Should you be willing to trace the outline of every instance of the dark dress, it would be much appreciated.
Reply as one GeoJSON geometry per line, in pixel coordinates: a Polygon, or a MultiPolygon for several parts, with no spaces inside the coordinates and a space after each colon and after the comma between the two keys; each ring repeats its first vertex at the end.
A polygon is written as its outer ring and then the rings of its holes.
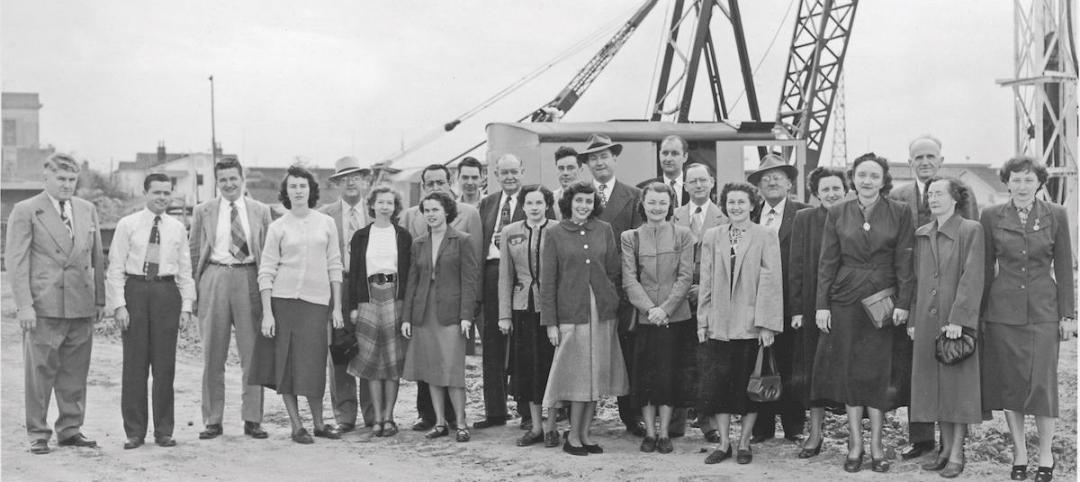
{"type": "Polygon", "coordinates": [[[865,218],[857,198],[845,201],[829,209],[823,233],[818,276],[817,309],[831,309],[831,331],[820,335],[813,368],[811,399],[829,399],[851,406],[865,406],[881,410],[890,410],[909,404],[912,363],[912,344],[904,326],[887,325],[879,329],[874,327],[860,302],[863,298],[889,287],[896,287],[895,307],[910,310],[914,286],[913,265],[914,230],[910,211],[906,206],[882,197],[871,206],[865,218]]]}
{"type": "MultiPolygon", "coordinates": [[[[518,403],[542,403],[550,372],[555,349],[547,337],[546,328],[540,325],[539,298],[535,296],[533,287],[539,285],[540,275],[540,250],[543,230],[547,227],[547,223],[535,229],[522,222],[527,237],[522,239],[528,251],[530,282],[531,286],[524,288],[528,293],[528,305],[525,310],[513,310],[512,315],[513,328],[511,337],[512,349],[510,353],[510,369],[508,373],[511,377],[510,392],[518,403]]],[[[508,237],[504,245],[508,252],[513,241],[508,237]]],[[[508,260],[510,256],[506,255],[501,259],[508,260]]],[[[518,278],[517,283],[523,281],[518,278]]]]}

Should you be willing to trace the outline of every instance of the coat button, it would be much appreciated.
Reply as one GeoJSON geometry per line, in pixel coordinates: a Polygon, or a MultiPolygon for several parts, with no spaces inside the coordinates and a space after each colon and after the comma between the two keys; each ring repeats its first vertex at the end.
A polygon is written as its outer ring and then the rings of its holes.
{"type": "Polygon", "coordinates": [[[587,259],[586,259],[585,263],[588,264],[590,264],[591,260],[587,259]]]}
{"type": "Polygon", "coordinates": [[[933,279],[934,277],[935,279],[939,277],[939,273],[935,272],[933,275],[933,279]]]}
{"type": "Polygon", "coordinates": [[[930,311],[931,314],[935,314],[937,313],[937,309],[935,308],[931,308],[930,311]]]}
{"type": "Polygon", "coordinates": [[[936,295],[937,293],[936,289],[932,289],[930,292],[931,295],[936,295]]]}
{"type": "Polygon", "coordinates": [[[589,245],[588,247],[588,244],[586,244],[582,247],[585,249],[588,249],[589,245]]]}
{"type": "Polygon", "coordinates": [[[1025,285],[1022,284],[1018,287],[1021,289],[1025,289],[1025,285]]]}
{"type": "Polygon", "coordinates": [[[584,233],[586,232],[582,231],[581,230],[580,235],[584,236],[586,234],[584,233]]]}

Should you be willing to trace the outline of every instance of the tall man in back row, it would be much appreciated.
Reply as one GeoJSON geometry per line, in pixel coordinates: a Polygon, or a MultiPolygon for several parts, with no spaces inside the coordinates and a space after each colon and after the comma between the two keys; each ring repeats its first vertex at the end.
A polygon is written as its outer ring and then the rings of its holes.
{"type": "Polygon", "coordinates": [[[59,413],[54,427],[60,446],[97,447],[96,442],[84,436],[81,430],[85,415],[87,378],[91,356],[93,324],[101,319],[105,311],[104,259],[96,210],[90,202],[74,197],[80,170],[79,162],[67,155],[58,153],[49,157],[44,164],[44,192],[15,204],[8,219],[5,260],[23,339],[25,407],[25,424],[32,454],[50,453],[48,442],[53,433],[47,421],[50,399],[54,392],[59,413]]]}
{"type": "Polygon", "coordinates": [[[224,380],[225,364],[234,327],[243,376],[241,415],[244,422],[244,434],[256,439],[267,439],[267,432],[260,427],[263,416],[263,390],[261,386],[247,384],[255,342],[262,316],[261,302],[256,278],[258,264],[267,229],[271,221],[270,209],[265,204],[244,196],[244,176],[242,166],[235,157],[224,157],[213,166],[220,197],[196,206],[189,232],[189,245],[194,279],[197,289],[197,309],[204,364],[202,383],[202,413],[205,430],[199,434],[199,439],[214,439],[223,433],[225,386],[224,380]]]}
{"type": "Polygon", "coordinates": [[[687,141],[678,135],[670,135],[661,140],[658,159],[662,174],[661,176],[643,181],[635,186],[639,189],[643,189],[653,182],[661,182],[671,187],[678,195],[678,206],[684,205],[691,199],[686,185],[683,167],[688,158],[689,147],[687,141]]]}

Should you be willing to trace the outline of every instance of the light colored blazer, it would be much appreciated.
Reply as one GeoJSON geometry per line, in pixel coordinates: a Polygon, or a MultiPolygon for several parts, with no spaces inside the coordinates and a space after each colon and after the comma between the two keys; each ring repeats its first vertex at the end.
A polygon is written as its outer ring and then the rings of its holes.
{"type": "MultiPolygon", "coordinates": [[[[346,252],[351,253],[350,248],[351,239],[345,239],[343,213],[342,205],[340,200],[318,208],[318,211],[331,217],[336,226],[338,237],[339,250],[343,260],[346,252]]],[[[362,212],[364,221],[367,221],[369,217],[366,204],[365,202],[361,201],[358,207],[362,212]]],[[[342,265],[346,272],[349,270],[350,266],[342,265]]]]}
{"type": "Polygon", "coordinates": [[[540,272],[540,255],[534,264],[530,262],[530,241],[534,240],[538,247],[542,246],[543,235],[546,228],[555,224],[554,220],[549,219],[545,224],[536,229],[529,227],[526,221],[518,221],[505,226],[501,234],[498,294],[500,320],[511,320],[513,311],[527,311],[531,297],[534,309],[539,312],[541,299],[539,294],[540,272]]]}
{"type": "Polygon", "coordinates": [[[85,200],[73,197],[71,201],[73,232],[71,236],[47,194],[43,192],[14,205],[8,221],[5,260],[18,314],[33,313],[38,317],[71,318],[84,318],[96,316],[96,307],[105,306],[104,259],[99,222],[94,205],[85,200]]]}
{"type": "MultiPolygon", "coordinates": [[[[727,217],[723,213],[721,209],[713,203],[709,203],[706,207],[704,221],[700,233],[695,233],[691,232],[695,237],[695,248],[694,259],[695,263],[693,283],[698,285],[700,279],[701,239],[706,231],[712,228],[729,222],[727,217]]],[[[692,214],[693,210],[697,206],[690,202],[682,206],[676,208],[673,213],[672,222],[677,225],[690,228],[692,223],[692,214]]]]}
{"type": "Polygon", "coordinates": [[[633,230],[626,231],[621,235],[622,255],[622,286],[629,300],[639,311],[639,323],[650,324],[647,311],[654,307],[659,307],[667,313],[670,322],[686,321],[692,317],[687,296],[692,283],[695,266],[694,257],[695,239],[690,229],[667,222],[655,229],[645,224],[633,230]]]}
{"type": "Polygon", "coordinates": [[[780,298],[783,286],[779,241],[777,235],[767,228],[756,224],[749,225],[736,250],[735,266],[731,266],[729,237],[730,223],[707,230],[702,243],[701,284],[699,289],[698,328],[705,329],[709,338],[723,341],[756,338],[762,328],[781,333],[783,329],[783,305],[780,298]],[[734,270],[734,283],[730,282],[734,270]]]}
{"type": "MultiPolygon", "coordinates": [[[[192,221],[188,236],[193,269],[193,276],[196,286],[198,286],[201,274],[209,263],[218,223],[219,203],[224,202],[224,198],[219,197],[200,204],[194,208],[192,221]]],[[[247,210],[250,234],[249,249],[257,266],[261,260],[261,254],[268,227],[272,221],[270,207],[248,196],[244,201],[247,210]]]]}

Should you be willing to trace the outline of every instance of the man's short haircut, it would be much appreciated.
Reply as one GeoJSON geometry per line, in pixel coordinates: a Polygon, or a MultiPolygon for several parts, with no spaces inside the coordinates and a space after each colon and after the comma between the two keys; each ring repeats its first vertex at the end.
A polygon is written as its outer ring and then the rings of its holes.
{"type": "Polygon", "coordinates": [[[579,167],[583,166],[583,161],[578,155],[577,151],[573,147],[567,146],[560,146],[556,151],[554,155],[554,159],[556,162],[561,159],[567,157],[574,157],[579,167]]]}
{"type": "Polygon", "coordinates": [[[170,188],[172,185],[172,181],[170,177],[163,173],[155,172],[147,175],[144,179],[144,193],[148,191],[150,186],[152,182],[166,182],[170,184],[170,188]]]}
{"type": "Polygon", "coordinates": [[[684,176],[692,167],[700,167],[705,168],[709,177],[711,178],[715,178],[715,174],[712,168],[708,165],[703,163],[696,162],[688,164],[684,168],[684,176]]]}
{"type": "Polygon", "coordinates": [[[473,167],[477,169],[479,174],[483,172],[483,166],[478,159],[470,156],[464,158],[459,164],[458,169],[459,176],[463,168],[469,167],[473,167]]]}
{"type": "Polygon", "coordinates": [[[44,163],[44,168],[54,172],[58,170],[61,170],[73,173],[78,173],[81,171],[81,167],[77,161],[70,155],[62,153],[54,153],[48,157],[44,163]]]}
{"type": "Polygon", "coordinates": [[[422,170],[420,175],[421,179],[421,184],[426,183],[426,173],[430,171],[436,171],[441,170],[446,174],[446,178],[449,183],[451,178],[451,174],[448,168],[442,164],[434,163],[427,166],[422,170]]]}
{"type": "Polygon", "coordinates": [[[681,147],[683,154],[688,154],[689,148],[688,142],[680,136],[676,135],[669,135],[664,138],[661,142],[661,146],[670,140],[674,140],[678,141],[681,147]]]}
{"type": "Polygon", "coordinates": [[[214,173],[216,178],[218,171],[236,168],[241,177],[243,177],[243,170],[242,166],[237,158],[232,156],[227,156],[217,161],[214,166],[214,173]]]}
{"type": "Polygon", "coordinates": [[[928,140],[934,143],[937,147],[939,151],[942,149],[942,143],[939,139],[932,135],[928,134],[924,134],[917,137],[910,142],[908,147],[910,152],[913,145],[917,142],[921,140],[928,140]]]}

